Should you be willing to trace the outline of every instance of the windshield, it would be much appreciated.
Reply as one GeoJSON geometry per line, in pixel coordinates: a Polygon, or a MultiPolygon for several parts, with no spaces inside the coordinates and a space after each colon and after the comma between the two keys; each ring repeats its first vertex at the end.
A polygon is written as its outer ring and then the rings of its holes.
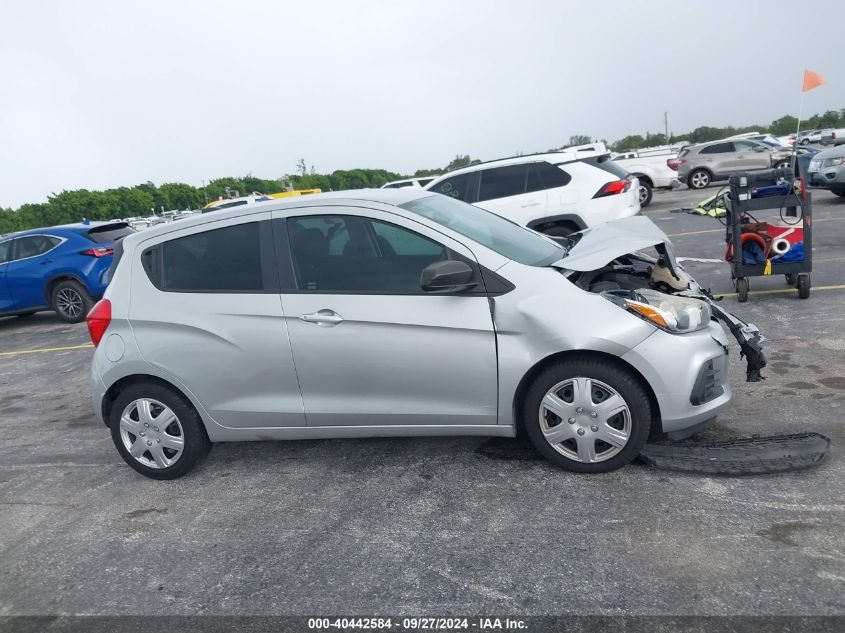
{"type": "Polygon", "coordinates": [[[523,264],[535,266],[548,264],[564,256],[564,249],[550,240],[529,229],[520,226],[495,214],[471,205],[440,194],[435,194],[430,196],[413,200],[398,206],[449,228],[477,242],[510,259],[523,264]]]}

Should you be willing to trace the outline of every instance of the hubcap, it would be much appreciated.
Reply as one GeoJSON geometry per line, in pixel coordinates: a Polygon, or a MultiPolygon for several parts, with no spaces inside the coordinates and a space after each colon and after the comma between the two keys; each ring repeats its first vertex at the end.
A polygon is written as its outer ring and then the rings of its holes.
{"type": "Polygon", "coordinates": [[[184,448],[184,436],[180,422],[174,412],[158,400],[144,398],[133,401],[123,411],[120,421],[120,434],[124,447],[135,460],[150,468],[165,468],[173,465],[180,457],[184,448]]]}
{"type": "Polygon", "coordinates": [[[645,186],[641,185],[640,184],[639,191],[639,200],[640,204],[644,203],[646,200],[648,196],[648,190],[645,186]]]}
{"type": "Polygon", "coordinates": [[[628,405],[619,393],[603,382],[585,377],[577,377],[565,380],[553,386],[546,394],[540,404],[539,413],[540,428],[546,440],[560,454],[576,462],[591,463],[604,461],[618,454],[628,443],[631,432],[631,414],[628,405]]]}
{"type": "Polygon", "coordinates": [[[83,300],[79,293],[70,288],[63,288],[58,293],[56,297],[56,306],[59,311],[67,316],[75,318],[79,316],[83,310],[83,300]]]}
{"type": "Polygon", "coordinates": [[[700,172],[693,175],[692,180],[693,186],[697,188],[703,188],[709,184],[709,176],[702,172],[700,172]]]}

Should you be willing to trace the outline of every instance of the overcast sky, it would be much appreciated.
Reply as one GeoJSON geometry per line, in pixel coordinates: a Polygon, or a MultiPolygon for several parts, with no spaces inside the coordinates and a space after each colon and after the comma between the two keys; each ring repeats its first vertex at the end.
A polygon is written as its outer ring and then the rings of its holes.
{"type": "Polygon", "coordinates": [[[663,130],[663,110],[669,111],[670,130],[680,133],[701,125],[765,123],[798,109],[803,68],[819,71],[830,83],[806,95],[806,114],[845,107],[845,59],[841,0],[811,2],[714,0],[436,1],[136,0],[104,1],[0,0],[0,78],[0,207],[44,201],[52,191],[180,181],[199,186],[203,179],[251,174],[269,179],[293,172],[300,157],[319,172],[358,167],[385,168],[399,173],[446,165],[458,152],[485,159],[561,146],[574,133],[615,140],[629,133],[663,130]],[[813,18],[801,17],[811,5],[813,18]]]}

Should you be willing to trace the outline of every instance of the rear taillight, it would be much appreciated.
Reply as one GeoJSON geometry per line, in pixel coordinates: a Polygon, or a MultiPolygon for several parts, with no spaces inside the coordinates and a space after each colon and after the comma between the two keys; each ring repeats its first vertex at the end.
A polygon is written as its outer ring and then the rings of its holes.
{"type": "Polygon", "coordinates": [[[96,303],[87,316],[87,325],[92,343],[97,346],[105,333],[111,321],[111,302],[107,299],[103,299],[96,303]]]}
{"type": "Polygon", "coordinates": [[[114,248],[108,247],[99,247],[85,250],[80,252],[81,255],[92,256],[98,258],[113,255],[114,252],[114,248]]]}
{"type": "Polygon", "coordinates": [[[610,182],[604,185],[593,197],[597,198],[620,194],[629,190],[631,186],[632,181],[628,179],[620,180],[610,182]]]}

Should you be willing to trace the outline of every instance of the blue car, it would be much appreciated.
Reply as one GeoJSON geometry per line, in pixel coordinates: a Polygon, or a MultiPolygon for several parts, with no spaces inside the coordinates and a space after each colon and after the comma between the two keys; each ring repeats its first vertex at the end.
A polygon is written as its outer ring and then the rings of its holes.
{"type": "Polygon", "coordinates": [[[24,231],[0,237],[0,316],[15,315],[26,315],[45,310],[54,310],[62,321],[73,323],[82,321],[97,299],[102,296],[108,283],[108,274],[116,243],[134,231],[126,222],[86,222],[24,231]]]}

